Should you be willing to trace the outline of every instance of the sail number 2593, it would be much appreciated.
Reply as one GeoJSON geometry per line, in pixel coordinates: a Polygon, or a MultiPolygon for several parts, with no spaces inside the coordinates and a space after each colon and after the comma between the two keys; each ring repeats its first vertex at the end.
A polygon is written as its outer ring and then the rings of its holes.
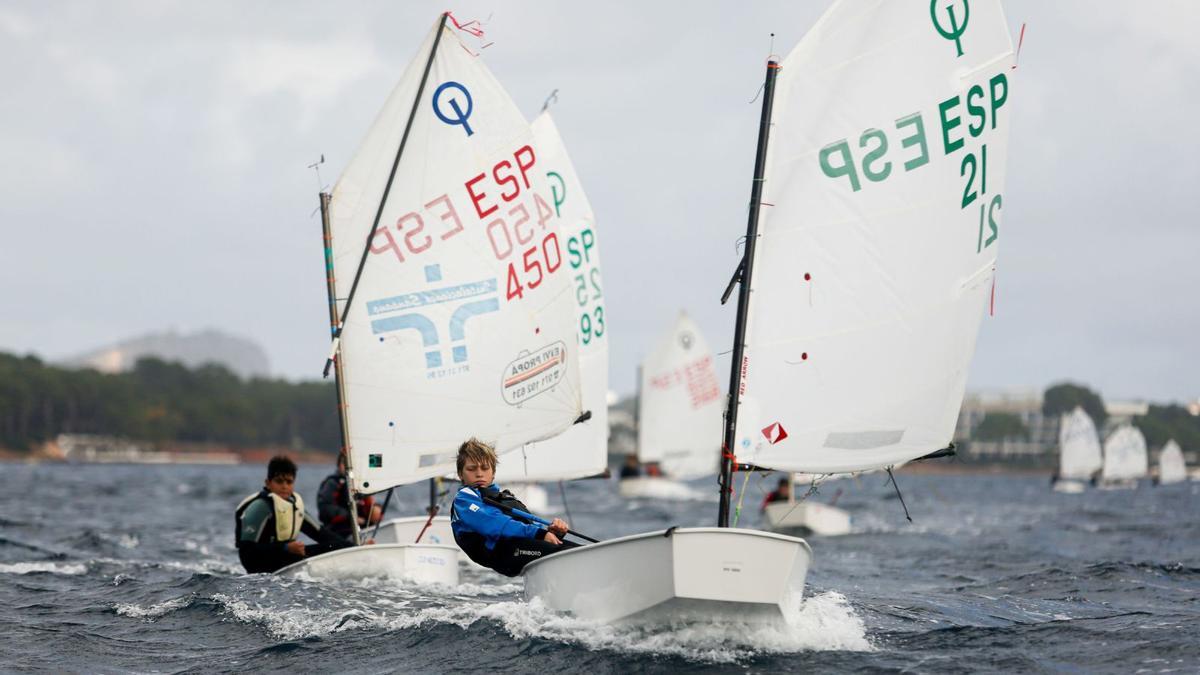
{"type": "Polygon", "coordinates": [[[579,321],[579,339],[583,345],[589,345],[594,341],[602,338],[606,331],[601,283],[601,276],[594,232],[590,227],[581,230],[578,234],[570,237],[567,246],[569,263],[574,273],[575,291],[579,321]]]}

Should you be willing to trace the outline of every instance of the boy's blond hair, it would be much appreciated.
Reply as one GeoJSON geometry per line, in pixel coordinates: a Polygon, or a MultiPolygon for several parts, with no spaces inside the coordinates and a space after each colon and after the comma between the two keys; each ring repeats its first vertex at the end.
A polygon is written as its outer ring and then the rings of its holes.
{"type": "Polygon", "coordinates": [[[473,460],[477,463],[494,469],[498,468],[498,458],[492,446],[472,437],[460,445],[458,452],[456,465],[457,473],[461,479],[463,469],[467,460],[473,460]]]}

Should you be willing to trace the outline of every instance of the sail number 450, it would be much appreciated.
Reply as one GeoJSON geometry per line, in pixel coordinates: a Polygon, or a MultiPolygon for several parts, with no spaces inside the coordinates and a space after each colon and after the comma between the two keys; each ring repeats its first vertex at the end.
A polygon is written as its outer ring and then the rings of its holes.
{"type": "Polygon", "coordinates": [[[522,255],[522,264],[526,282],[522,283],[522,273],[519,273],[515,262],[508,265],[506,288],[506,300],[523,299],[524,290],[537,288],[547,274],[553,274],[561,267],[562,259],[556,232],[550,232],[541,241],[540,246],[536,245],[525,250],[522,255]]]}

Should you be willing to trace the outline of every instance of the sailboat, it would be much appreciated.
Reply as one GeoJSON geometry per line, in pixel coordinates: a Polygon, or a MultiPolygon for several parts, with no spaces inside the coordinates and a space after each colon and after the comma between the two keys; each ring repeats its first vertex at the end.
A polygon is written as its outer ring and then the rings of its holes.
{"type": "Polygon", "coordinates": [[[815,478],[805,481],[806,474],[794,473],[789,476],[790,484],[788,499],[767,504],[764,509],[764,518],[768,526],[772,531],[823,536],[836,536],[848,534],[852,531],[852,519],[850,513],[843,509],[810,499],[796,500],[797,485],[802,485],[806,482],[811,483],[815,478]]]}
{"type": "Polygon", "coordinates": [[[1171,438],[1159,453],[1159,464],[1158,485],[1166,485],[1185,481],[1189,478],[1181,447],[1171,438]]]}
{"type": "Polygon", "coordinates": [[[554,609],[597,620],[638,619],[778,621],[800,602],[812,551],[804,539],[735,527],[745,489],[738,491],[737,471],[750,467],[818,473],[855,472],[938,454],[950,446],[979,326],[990,298],[1003,200],[1013,48],[999,0],[971,2],[969,16],[927,4],[838,0],[784,60],[768,60],[743,260],[731,285],[739,286],[724,434],[717,527],[673,528],[623,537],[545,557],[525,567],[525,595],[554,609]]]}
{"type": "Polygon", "coordinates": [[[1121,426],[1109,435],[1104,444],[1104,460],[1101,472],[1101,487],[1105,489],[1124,489],[1136,487],[1139,479],[1145,477],[1148,472],[1148,455],[1145,439],[1140,430],[1129,424],[1121,426]]]}
{"type": "Polygon", "coordinates": [[[657,467],[662,474],[622,478],[619,482],[619,494],[626,498],[643,497],[685,499],[695,496],[693,491],[679,481],[715,474],[720,456],[719,441],[723,403],[712,351],[696,323],[682,311],[670,330],[660,338],[639,369],[637,404],[637,458],[644,468],[657,467]]]}
{"type": "MultiPolygon", "coordinates": [[[[453,473],[458,446],[469,436],[485,439],[503,452],[560,435],[582,416],[575,305],[568,263],[569,249],[552,204],[552,189],[528,123],[495,77],[449,26],[444,14],[425,40],[330,195],[321,196],[333,337],[330,361],[335,369],[350,498],[453,473]]],[[[457,546],[408,542],[354,547],[302,561],[280,572],[354,577],[388,575],[451,583],[457,581],[457,546]]]]}
{"type": "Polygon", "coordinates": [[[1059,492],[1074,494],[1084,492],[1086,483],[1103,467],[1103,462],[1098,434],[1091,417],[1078,405],[1071,413],[1062,416],[1059,433],[1060,463],[1053,489],[1059,492]]]}

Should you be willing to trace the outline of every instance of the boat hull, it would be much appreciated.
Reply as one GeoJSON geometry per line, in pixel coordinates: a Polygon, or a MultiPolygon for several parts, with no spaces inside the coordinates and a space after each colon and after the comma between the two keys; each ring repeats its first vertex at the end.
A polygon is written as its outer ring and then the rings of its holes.
{"type": "Polygon", "coordinates": [[[775,502],[766,506],[764,515],[771,531],[801,533],[825,536],[837,536],[851,533],[851,516],[847,511],[817,502],[803,501],[801,502],[775,502]]]}
{"type": "Polygon", "coordinates": [[[640,476],[642,477],[627,478],[619,480],[618,489],[620,496],[627,499],[644,498],[669,499],[678,499],[682,500],[694,498],[695,492],[687,486],[677,481],[666,478],[640,476]]]}
{"type": "MultiPolygon", "coordinates": [[[[374,538],[377,544],[410,543],[416,543],[417,537],[429,521],[428,516],[413,516],[390,519],[380,524],[374,538]]],[[[432,521],[421,537],[421,544],[438,544],[455,546],[449,516],[437,516],[432,521]]],[[[370,532],[369,528],[364,530],[364,538],[370,532]]]]}
{"type": "Polygon", "coordinates": [[[1066,494],[1079,494],[1085,492],[1086,488],[1085,484],[1081,481],[1073,480],[1059,480],[1054,483],[1053,487],[1054,491],[1066,494]]]}
{"type": "Polygon", "coordinates": [[[305,559],[281,569],[275,573],[286,577],[303,574],[316,579],[356,580],[361,579],[389,579],[441,584],[453,586],[459,584],[458,547],[435,544],[375,544],[342,549],[305,559]]]}
{"type": "Polygon", "coordinates": [[[549,608],[589,620],[602,622],[621,621],[647,622],[678,621],[770,623],[782,622],[784,614],[800,604],[812,551],[802,539],[753,530],[726,528],[675,528],[619,538],[555,554],[529,564],[524,571],[526,600],[538,599],[549,608]]]}

